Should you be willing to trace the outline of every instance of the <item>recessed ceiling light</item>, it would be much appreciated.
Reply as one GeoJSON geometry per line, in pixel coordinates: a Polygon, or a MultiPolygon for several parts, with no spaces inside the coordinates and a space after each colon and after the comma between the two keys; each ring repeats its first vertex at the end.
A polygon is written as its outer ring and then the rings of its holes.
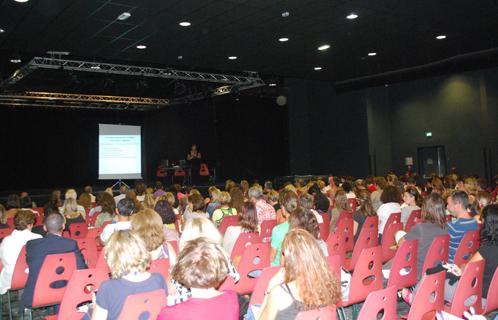
{"type": "Polygon", "coordinates": [[[127,20],[127,19],[131,17],[131,13],[129,12],[124,12],[118,16],[117,19],[121,21],[127,20]]]}
{"type": "Polygon", "coordinates": [[[187,21],[183,21],[178,24],[183,27],[187,27],[191,26],[191,23],[187,21]]]}
{"type": "Polygon", "coordinates": [[[269,83],[268,86],[273,87],[277,86],[277,84],[275,83],[269,83]]]}
{"type": "Polygon", "coordinates": [[[289,41],[289,38],[285,37],[284,37],[277,39],[281,42],[285,42],[289,41]]]}
{"type": "Polygon", "coordinates": [[[4,33],[5,31],[5,30],[0,28],[0,33],[4,33]]]}
{"type": "Polygon", "coordinates": [[[228,59],[231,60],[236,60],[237,58],[237,56],[229,56],[228,59]]]}
{"type": "Polygon", "coordinates": [[[147,46],[145,45],[137,45],[136,48],[142,50],[147,48],[147,46]]]}
{"type": "Polygon", "coordinates": [[[375,56],[378,54],[375,52],[370,52],[369,51],[368,56],[375,56]]]}
{"type": "Polygon", "coordinates": [[[16,2],[21,3],[25,3],[29,1],[30,0],[13,0],[16,2]]]}
{"type": "Polygon", "coordinates": [[[12,63],[16,63],[14,64],[20,63],[23,61],[19,58],[14,58],[9,61],[12,63]]]}
{"type": "Polygon", "coordinates": [[[285,17],[289,17],[290,13],[287,11],[283,12],[282,12],[281,16],[285,18],[285,17]]]}
{"type": "Polygon", "coordinates": [[[327,44],[323,44],[325,45],[322,45],[317,48],[319,51],[323,51],[329,49],[330,47],[331,46],[327,44]]]}
{"type": "Polygon", "coordinates": [[[446,39],[446,35],[439,35],[435,37],[437,38],[436,39],[440,40],[445,39],[446,39]]]}
{"type": "Polygon", "coordinates": [[[314,67],[315,72],[316,71],[318,71],[322,70],[322,67],[318,66],[316,67],[314,67]]]}
{"type": "Polygon", "coordinates": [[[358,15],[354,13],[352,13],[347,16],[345,17],[350,20],[354,20],[354,19],[358,18],[358,15]]]}
{"type": "Polygon", "coordinates": [[[182,54],[181,56],[180,54],[177,58],[178,60],[182,60],[183,58],[182,54]]]}

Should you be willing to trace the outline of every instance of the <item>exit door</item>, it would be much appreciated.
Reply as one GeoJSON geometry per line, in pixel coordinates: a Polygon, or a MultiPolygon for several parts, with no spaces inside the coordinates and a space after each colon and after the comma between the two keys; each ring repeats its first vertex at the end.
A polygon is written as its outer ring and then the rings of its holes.
{"type": "Polygon", "coordinates": [[[418,154],[419,172],[424,178],[428,178],[435,174],[438,176],[444,176],[446,173],[446,159],[445,150],[444,146],[436,146],[432,147],[426,147],[418,148],[418,154]]]}

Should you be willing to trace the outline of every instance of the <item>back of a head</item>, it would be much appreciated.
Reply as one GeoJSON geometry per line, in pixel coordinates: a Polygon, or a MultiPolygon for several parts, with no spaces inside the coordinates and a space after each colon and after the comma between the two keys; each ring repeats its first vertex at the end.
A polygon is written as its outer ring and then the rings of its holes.
{"type": "Polygon", "coordinates": [[[99,196],[99,204],[102,208],[102,212],[105,212],[113,215],[116,207],[115,201],[112,195],[111,195],[106,192],[102,192],[99,196]]]}
{"type": "Polygon", "coordinates": [[[188,201],[192,203],[193,207],[193,211],[199,211],[204,212],[205,210],[206,205],[204,201],[204,199],[201,195],[197,193],[194,193],[188,197],[188,201]]]}
{"type": "Polygon", "coordinates": [[[151,257],[143,240],[136,234],[129,230],[121,230],[113,232],[104,249],[106,261],[112,274],[112,278],[116,279],[121,278],[133,271],[136,272],[145,272],[150,265],[151,257]]]}
{"type": "Polygon", "coordinates": [[[197,288],[206,289],[213,288],[217,289],[221,285],[228,275],[228,262],[223,250],[219,244],[211,242],[208,238],[201,237],[187,242],[179,254],[178,261],[172,271],[172,277],[183,286],[189,288],[197,288]]]}
{"type": "Polygon", "coordinates": [[[225,191],[224,191],[220,193],[219,198],[219,203],[221,203],[223,205],[229,205],[230,201],[231,201],[231,197],[229,193],[225,191]]]}
{"type": "Polygon", "coordinates": [[[290,214],[289,221],[290,229],[300,228],[309,232],[315,239],[319,239],[320,232],[319,225],[315,215],[308,209],[299,209],[290,214]]]}
{"type": "Polygon", "coordinates": [[[491,204],[484,207],[481,218],[483,222],[481,233],[481,243],[490,243],[498,247],[498,204],[491,204]]]}
{"type": "Polygon", "coordinates": [[[223,239],[220,233],[212,221],[204,217],[196,217],[187,221],[184,227],[179,243],[180,251],[183,247],[188,241],[194,240],[200,237],[204,237],[210,239],[210,241],[218,244],[222,244],[223,239]]]}
{"type": "Polygon", "coordinates": [[[163,190],[164,188],[164,187],[161,181],[156,181],[155,184],[155,190],[163,190]]]}
{"type": "Polygon", "coordinates": [[[172,207],[168,201],[166,200],[159,200],[156,204],[154,208],[154,209],[161,217],[163,224],[171,224],[176,222],[176,216],[174,211],[172,207]]]}
{"type": "Polygon", "coordinates": [[[248,189],[248,198],[251,199],[253,198],[257,200],[261,199],[263,195],[263,191],[261,187],[259,186],[252,186],[252,187],[248,189]]]}
{"type": "Polygon", "coordinates": [[[142,195],[144,194],[146,190],[146,186],[144,182],[140,181],[141,182],[137,182],[135,186],[135,190],[137,195],[142,195]]]}
{"type": "Polygon", "coordinates": [[[133,215],[131,222],[131,230],[140,236],[146,245],[146,247],[149,252],[154,250],[160,247],[164,243],[164,239],[163,226],[162,220],[158,213],[151,209],[146,209],[133,215]]]}
{"type": "Polygon", "coordinates": [[[135,204],[133,200],[128,198],[124,198],[118,202],[117,207],[118,212],[120,216],[129,217],[132,215],[135,209],[135,204]]]}
{"type": "Polygon", "coordinates": [[[8,209],[15,209],[20,208],[20,200],[19,195],[15,194],[10,194],[7,199],[7,204],[6,202],[7,208],[8,209]]]}
{"type": "Polygon", "coordinates": [[[14,217],[14,225],[15,229],[20,231],[25,230],[28,226],[29,225],[34,225],[35,221],[35,214],[30,210],[17,210],[16,214],[14,217]]]}
{"type": "Polygon", "coordinates": [[[352,185],[349,181],[345,181],[341,186],[346,193],[348,193],[352,191],[352,185]]]}
{"type": "Polygon", "coordinates": [[[304,193],[299,196],[299,203],[302,208],[310,210],[313,209],[313,196],[307,193],[304,193]]]}
{"type": "Polygon", "coordinates": [[[77,201],[74,198],[70,197],[71,198],[66,198],[64,201],[63,207],[64,209],[64,214],[70,214],[78,211],[77,201]]]}
{"type": "Polygon", "coordinates": [[[296,194],[296,193],[286,190],[280,194],[280,197],[279,202],[282,207],[287,213],[292,214],[299,206],[299,200],[296,194]]]}
{"type": "Polygon", "coordinates": [[[77,200],[77,193],[75,189],[68,189],[65,194],[65,199],[71,198],[77,200]]]}
{"type": "Polygon", "coordinates": [[[128,190],[128,189],[129,188],[124,185],[122,185],[119,189],[120,194],[126,194],[128,190]]]}
{"type": "Polygon", "coordinates": [[[220,199],[221,191],[219,190],[220,189],[214,188],[211,193],[211,201],[217,203],[221,202],[220,201],[220,199]]]}
{"type": "Polygon", "coordinates": [[[62,232],[64,225],[64,220],[63,216],[59,213],[55,212],[53,212],[46,216],[45,215],[45,219],[44,224],[48,233],[57,234],[62,232]]]}
{"type": "Polygon", "coordinates": [[[338,210],[349,210],[349,206],[347,196],[345,191],[341,188],[336,192],[334,200],[334,207],[338,210]]]}
{"type": "Polygon", "coordinates": [[[396,186],[388,185],[383,191],[381,195],[380,200],[384,203],[399,203],[401,199],[401,195],[399,190],[396,186]]]}
{"type": "Polygon", "coordinates": [[[23,208],[32,208],[32,203],[31,199],[29,195],[24,196],[20,197],[20,207],[23,208]]]}
{"type": "Polygon", "coordinates": [[[90,209],[92,205],[92,200],[90,194],[91,193],[83,193],[79,196],[78,203],[86,209],[90,209]]]}
{"type": "Polygon", "coordinates": [[[375,216],[376,212],[373,206],[370,193],[368,190],[364,189],[358,192],[357,197],[357,201],[359,201],[359,208],[358,210],[366,216],[375,216]]]}
{"type": "Polygon", "coordinates": [[[440,194],[435,193],[431,193],[424,199],[421,210],[421,218],[426,222],[430,222],[436,224],[441,227],[445,227],[445,203],[443,199],[440,194]]]}
{"type": "Polygon", "coordinates": [[[93,191],[92,187],[89,185],[88,185],[84,187],[84,193],[91,194],[93,191]]]}
{"type": "Polygon", "coordinates": [[[463,209],[467,209],[467,208],[469,204],[469,197],[467,193],[464,191],[459,190],[452,192],[451,196],[452,200],[455,204],[459,204],[461,205],[463,209]]]}
{"type": "Polygon", "coordinates": [[[242,204],[242,209],[239,213],[239,224],[242,228],[243,229],[250,232],[258,232],[258,222],[257,211],[255,206],[254,203],[250,202],[251,201],[247,201],[242,204]]]}
{"type": "Polygon", "coordinates": [[[386,187],[387,183],[386,179],[383,177],[376,177],[374,178],[374,182],[380,189],[384,189],[386,187]]]}

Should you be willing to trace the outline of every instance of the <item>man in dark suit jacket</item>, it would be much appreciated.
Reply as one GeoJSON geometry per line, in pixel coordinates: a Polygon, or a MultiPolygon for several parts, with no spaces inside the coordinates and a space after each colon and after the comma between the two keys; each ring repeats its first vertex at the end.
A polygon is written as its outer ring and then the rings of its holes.
{"type": "Polygon", "coordinates": [[[31,307],[33,298],[35,285],[42,265],[46,256],[50,254],[54,254],[74,252],[76,257],[77,269],[85,269],[86,265],[80,251],[77,246],[77,242],[71,239],[62,237],[62,233],[64,228],[64,218],[60,213],[54,212],[45,217],[44,229],[47,233],[44,238],[28,241],[26,245],[26,258],[29,269],[28,280],[21,299],[19,303],[20,312],[23,312],[26,307],[31,307]]]}

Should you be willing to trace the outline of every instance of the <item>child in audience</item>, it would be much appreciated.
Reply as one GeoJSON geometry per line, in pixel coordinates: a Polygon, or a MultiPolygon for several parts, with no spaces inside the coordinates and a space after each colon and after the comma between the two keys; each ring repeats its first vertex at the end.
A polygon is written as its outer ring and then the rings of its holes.
{"type": "Polygon", "coordinates": [[[239,306],[237,294],[232,291],[218,291],[218,289],[225,280],[228,275],[228,263],[224,252],[220,245],[212,242],[207,238],[202,237],[187,242],[180,253],[178,262],[174,267],[172,271],[172,277],[182,286],[190,288],[191,295],[188,300],[173,306],[166,306],[161,312],[157,319],[162,320],[176,319],[174,320],[207,319],[215,318],[226,320],[235,320],[239,319],[239,306]]]}
{"type": "Polygon", "coordinates": [[[101,284],[90,312],[92,316],[88,315],[84,319],[100,320],[111,319],[118,319],[121,314],[127,311],[122,308],[126,299],[130,295],[153,291],[161,289],[167,294],[167,287],[164,279],[162,275],[158,273],[150,273],[146,271],[150,264],[151,258],[145,244],[139,236],[128,230],[121,230],[113,233],[105,247],[105,258],[112,275],[112,279],[106,281],[101,284]]]}

